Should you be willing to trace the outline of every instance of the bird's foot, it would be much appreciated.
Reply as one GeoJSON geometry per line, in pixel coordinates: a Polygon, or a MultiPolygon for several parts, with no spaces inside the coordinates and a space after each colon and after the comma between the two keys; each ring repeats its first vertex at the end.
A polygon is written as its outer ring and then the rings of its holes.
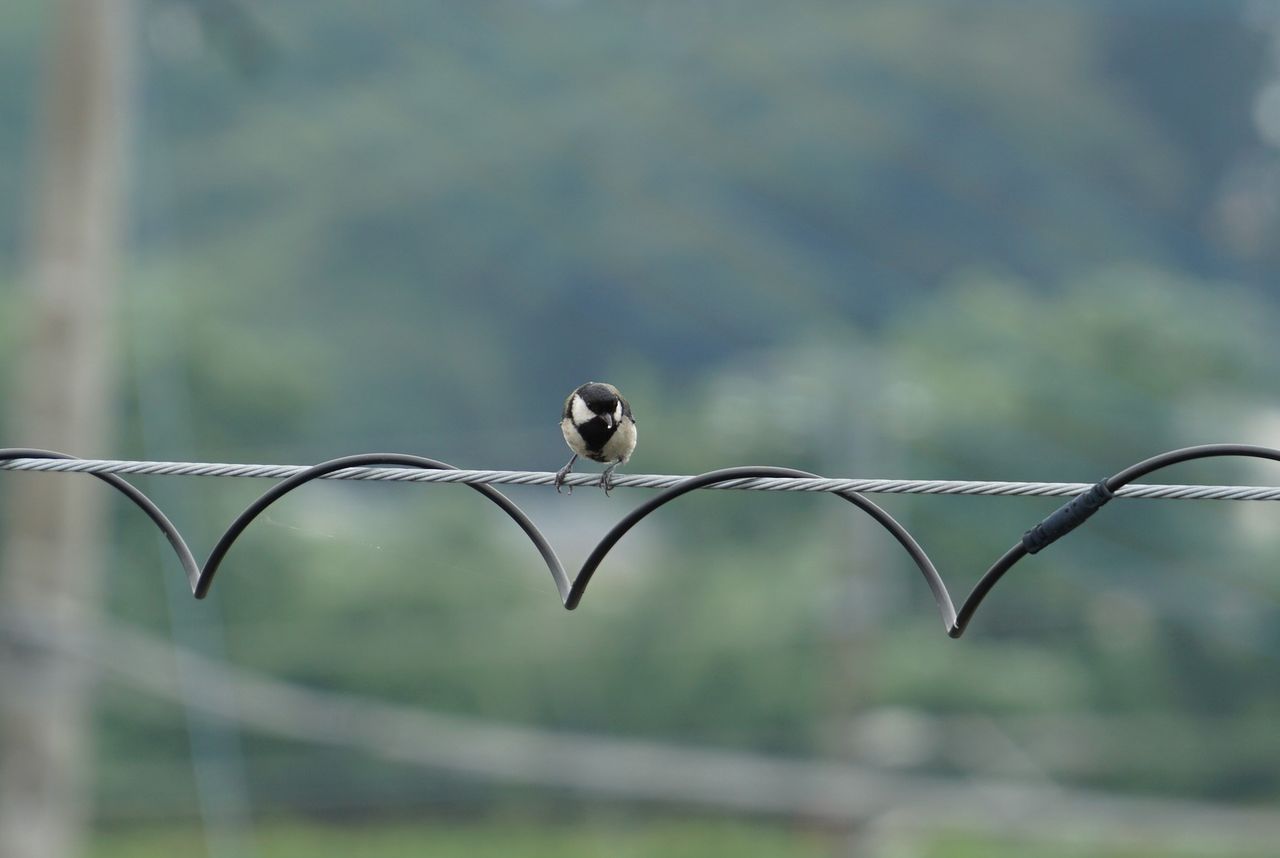
{"type": "Polygon", "coordinates": [[[601,477],[601,485],[607,497],[614,486],[613,479],[613,473],[621,462],[616,462],[606,468],[601,477]]]}
{"type": "MultiPolygon", "coordinates": [[[[573,462],[572,460],[557,472],[553,484],[558,494],[561,493],[561,488],[566,478],[571,471],[573,462]]],[[[573,490],[573,486],[566,486],[567,493],[571,495],[573,490]]]]}

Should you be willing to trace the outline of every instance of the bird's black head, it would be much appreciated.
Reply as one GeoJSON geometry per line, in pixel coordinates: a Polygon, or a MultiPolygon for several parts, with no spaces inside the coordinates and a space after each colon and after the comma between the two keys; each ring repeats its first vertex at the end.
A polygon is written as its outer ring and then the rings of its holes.
{"type": "Polygon", "coordinates": [[[620,399],[617,389],[610,385],[593,382],[589,382],[579,387],[575,392],[587,406],[590,410],[597,414],[613,413],[619,404],[620,399]]]}
{"type": "Polygon", "coordinates": [[[611,434],[629,410],[616,388],[609,384],[589,382],[576,389],[566,402],[564,416],[571,419],[575,425],[581,428],[593,423],[603,427],[607,433],[611,434]]]}

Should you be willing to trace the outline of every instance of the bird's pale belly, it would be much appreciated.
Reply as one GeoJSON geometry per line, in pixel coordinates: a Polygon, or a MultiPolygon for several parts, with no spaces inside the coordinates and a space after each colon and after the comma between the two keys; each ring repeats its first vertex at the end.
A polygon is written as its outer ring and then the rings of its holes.
{"type": "Polygon", "coordinates": [[[597,461],[606,462],[620,461],[625,463],[631,456],[635,448],[637,439],[636,427],[633,421],[624,419],[619,425],[614,433],[602,449],[597,461]]]}
{"type": "Polygon", "coordinates": [[[561,421],[562,434],[567,444],[573,452],[580,456],[602,463],[624,462],[630,457],[636,445],[636,427],[630,420],[624,420],[613,433],[607,436],[599,446],[590,445],[571,420],[567,418],[561,421]]]}

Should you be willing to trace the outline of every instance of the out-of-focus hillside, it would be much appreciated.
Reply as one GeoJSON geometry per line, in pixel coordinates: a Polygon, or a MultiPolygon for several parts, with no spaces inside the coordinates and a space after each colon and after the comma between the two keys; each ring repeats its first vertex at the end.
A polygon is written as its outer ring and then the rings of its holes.
{"type": "MultiPolygon", "coordinates": [[[[1271,157],[1255,133],[1254,100],[1272,61],[1265,34],[1237,3],[903,2],[388,2],[225,5],[153,0],[137,39],[139,122],[132,141],[133,225],[121,295],[121,457],[304,462],[357,451],[399,449],[481,468],[556,469],[566,456],[555,422],[566,392],[592,377],[622,386],[641,421],[633,472],[681,473],[754,462],[839,475],[1092,481],[1165,447],[1218,440],[1276,444],[1280,251],[1250,237],[1276,215],[1231,207],[1242,177],[1271,157]]],[[[1280,712],[1276,515],[1236,505],[1120,503],[1009,579],[963,644],[945,640],[926,589],[891,540],[827,497],[700,495],[628,537],[578,614],[563,615],[534,557],[461,487],[318,486],[274,509],[229,560],[211,603],[173,608],[149,531],[121,512],[108,600],[114,619],[164,633],[216,628],[232,661],[307,684],[477,717],[571,730],[848,759],[914,773],[1026,777],[1058,784],[1260,804],[1280,795],[1280,744],[1266,727],[1280,712]],[[998,737],[965,756],[975,721],[998,737]],[[904,724],[935,741],[901,746],[904,724]],[[1066,734],[1094,750],[1063,751],[1066,734]]],[[[543,806],[551,800],[283,740],[243,735],[244,787],[262,813],[341,808],[355,816],[543,806]]],[[[173,708],[109,686],[101,699],[102,816],[193,814],[201,797],[185,723],[173,708]]],[[[0,366],[9,366],[23,330],[17,292],[43,17],[28,1],[0,26],[0,366]]],[[[1054,503],[1024,499],[889,498],[959,591],[1054,503]]],[[[637,495],[514,489],[574,562],[637,495]]],[[[263,486],[151,480],[201,546],[263,486]]],[[[1277,482],[1276,472],[1211,463],[1170,472],[1171,481],[1277,482]]]]}
{"type": "MultiPolygon", "coordinates": [[[[1248,98],[1262,60],[1261,37],[1225,11],[1167,13],[1139,3],[1120,13],[1089,4],[809,3],[803,12],[775,4],[655,4],[627,11],[591,4],[380,4],[373,10],[317,2],[305,16],[277,7],[253,12],[266,60],[245,70],[213,30],[199,43],[174,25],[150,28],[139,150],[136,291],[139,323],[166,311],[206,322],[176,344],[203,391],[231,381],[237,393],[203,405],[198,414],[260,411],[281,446],[321,451],[359,438],[403,447],[430,436],[446,449],[467,452],[474,438],[511,464],[550,446],[519,421],[503,435],[486,429],[494,401],[527,415],[582,376],[643,373],[664,393],[742,349],[784,345],[822,325],[880,325],[961,269],[1009,271],[1038,290],[1119,262],[1137,261],[1210,277],[1238,275],[1241,265],[1214,240],[1209,195],[1247,148],[1248,98]],[[1167,63],[1198,83],[1176,112],[1133,56],[1156,54],[1188,26],[1213,32],[1212,49],[1186,50],[1167,63]],[[307,404],[273,412],[274,388],[245,401],[243,375],[283,387],[307,404]],[[226,364],[227,353],[276,368],[268,377],[226,364]],[[186,298],[153,307],[154,292],[172,295],[175,280],[186,298]],[[1233,100],[1192,96],[1201,92],[1236,94],[1233,100]],[[1208,125],[1220,135],[1185,133],[1208,125]]],[[[158,3],[160,25],[177,13],[158,3]]]]}

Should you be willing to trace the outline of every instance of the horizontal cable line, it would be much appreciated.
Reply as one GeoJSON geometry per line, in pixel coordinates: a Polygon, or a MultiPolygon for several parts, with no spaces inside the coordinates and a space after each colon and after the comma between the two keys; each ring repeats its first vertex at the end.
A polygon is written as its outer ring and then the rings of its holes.
{"type": "MultiPolygon", "coordinates": [[[[522,509],[490,484],[554,485],[559,475],[548,472],[462,471],[436,459],[404,453],[366,453],[344,456],[310,466],[227,464],[77,459],[65,453],[33,448],[0,448],[0,469],[86,472],[109,484],[143,511],[166,537],[182,566],[194,596],[204,599],[227,553],[247,528],[276,501],[313,480],[325,478],[411,482],[462,482],[495,504],[522,530],[544,560],[565,609],[574,610],[606,556],[631,529],[661,507],[697,489],[714,487],[774,491],[832,492],[879,523],[910,556],[932,593],[949,638],[960,638],[983,601],[1004,576],[1023,559],[1039,553],[1082,525],[1114,497],[1280,500],[1280,487],[1238,486],[1139,485],[1135,481],[1170,466],[1195,460],[1230,457],[1280,461],[1280,449],[1255,445],[1222,443],[1178,448],[1144,459],[1094,484],[832,479],[794,469],[774,466],[743,466],[719,469],[696,475],[635,475],[619,478],[618,485],[663,490],[629,510],[595,545],[575,576],[570,577],[545,535],[522,509]],[[939,571],[915,538],[892,515],[865,497],[863,492],[1041,496],[1070,496],[1069,500],[1032,527],[990,566],[957,609],[939,571]],[[120,474],[215,476],[272,478],[277,481],[236,516],[201,565],[180,533],[158,505],[120,474]]],[[[569,477],[570,486],[597,486],[604,476],[580,474],[569,477]]]]}
{"type": "MultiPolygon", "coordinates": [[[[1093,483],[932,480],[912,480],[767,477],[738,479],[705,487],[712,489],[802,492],[855,492],[875,494],[941,494],[948,495],[1072,497],[1091,489],[1093,483]]],[[[111,460],[26,458],[0,462],[0,469],[16,471],[65,472],[99,474],[287,479],[305,471],[311,466],[111,460]]],[[[324,474],[321,479],[368,481],[518,485],[553,485],[555,472],[484,470],[433,470],[386,467],[355,467],[324,474]]],[[[1280,501],[1280,486],[1173,485],[1131,484],[1119,488],[1114,496],[1139,499],[1280,501]]],[[[690,478],[686,475],[614,475],[614,488],[671,489],[690,478]]],[[[567,475],[564,486],[598,486],[600,475],[580,473],[567,475]]]]}

